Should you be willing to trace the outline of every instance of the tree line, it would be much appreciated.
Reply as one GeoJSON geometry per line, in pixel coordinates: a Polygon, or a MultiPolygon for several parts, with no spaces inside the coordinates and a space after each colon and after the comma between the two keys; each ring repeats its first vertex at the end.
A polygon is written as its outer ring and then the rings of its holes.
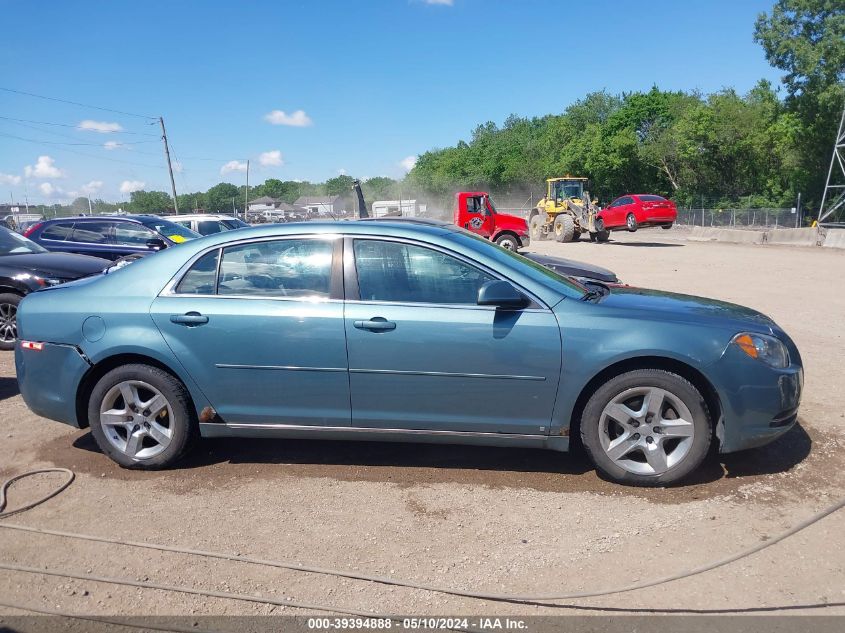
{"type": "MultiPolygon", "coordinates": [[[[501,126],[491,121],[475,127],[468,140],[423,153],[403,181],[379,176],[361,183],[366,201],[415,197],[446,207],[454,191],[479,188],[501,195],[543,194],[545,178],[565,175],[584,176],[591,179],[591,191],[603,204],[624,193],[649,192],[669,196],[683,206],[695,206],[705,198],[712,207],[792,207],[800,192],[807,207],[818,206],[845,97],[845,4],[840,0],[778,0],[770,13],[760,14],[754,26],[754,38],[762,47],[770,64],[784,72],[781,91],[763,79],[745,95],[728,88],[712,94],[658,89],[619,94],[602,91],[589,93],[560,113],[537,117],[510,116],[501,126]]],[[[249,200],[266,195],[292,204],[300,196],[331,195],[351,196],[352,176],[343,175],[318,183],[270,179],[249,189],[249,200]]],[[[231,212],[244,209],[245,187],[222,182],[206,191],[178,195],[179,211],[231,212]]],[[[138,213],[159,213],[173,209],[171,195],[160,191],[134,191],[124,209],[138,213]]],[[[98,200],[93,203],[97,212],[116,210],[117,205],[98,200]]],[[[70,206],[72,212],[87,212],[87,200],[81,197],[70,206]]]]}

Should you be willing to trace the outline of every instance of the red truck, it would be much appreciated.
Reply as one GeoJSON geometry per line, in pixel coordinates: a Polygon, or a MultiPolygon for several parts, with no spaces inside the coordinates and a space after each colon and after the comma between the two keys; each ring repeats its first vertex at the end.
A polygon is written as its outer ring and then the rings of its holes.
{"type": "Polygon", "coordinates": [[[520,248],[529,246],[530,241],[528,226],[526,220],[516,216],[496,212],[494,203],[487,192],[458,192],[455,196],[454,223],[458,226],[491,240],[506,249],[515,251],[520,248]]]}

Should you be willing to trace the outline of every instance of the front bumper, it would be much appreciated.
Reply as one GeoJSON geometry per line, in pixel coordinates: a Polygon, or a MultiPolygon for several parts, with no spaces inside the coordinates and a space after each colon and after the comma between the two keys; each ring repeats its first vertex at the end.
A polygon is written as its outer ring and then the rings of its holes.
{"type": "Polygon", "coordinates": [[[45,343],[40,351],[22,349],[19,342],[15,350],[15,359],[19,389],[26,405],[37,415],[79,428],[76,412],[76,395],[80,383],[91,366],[88,360],[76,347],[69,345],[45,343]]]}
{"type": "Polygon", "coordinates": [[[730,345],[723,355],[710,369],[710,374],[719,395],[722,412],[719,431],[720,453],[727,453],[762,446],[771,442],[788,431],[795,425],[803,387],[803,369],[796,351],[789,366],[782,369],[773,368],[748,357],[734,345],[730,345]]]}

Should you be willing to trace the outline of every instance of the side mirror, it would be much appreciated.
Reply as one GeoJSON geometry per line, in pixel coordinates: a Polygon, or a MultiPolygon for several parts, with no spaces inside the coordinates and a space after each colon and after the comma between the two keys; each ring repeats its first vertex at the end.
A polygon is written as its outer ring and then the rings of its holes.
{"type": "Polygon", "coordinates": [[[513,309],[521,309],[525,307],[529,304],[529,300],[511,284],[506,281],[496,280],[487,282],[480,287],[478,293],[477,304],[495,306],[500,308],[513,309]]]}
{"type": "Polygon", "coordinates": [[[147,240],[146,245],[149,249],[154,250],[161,250],[167,247],[167,245],[163,239],[158,237],[154,237],[147,240]]]}

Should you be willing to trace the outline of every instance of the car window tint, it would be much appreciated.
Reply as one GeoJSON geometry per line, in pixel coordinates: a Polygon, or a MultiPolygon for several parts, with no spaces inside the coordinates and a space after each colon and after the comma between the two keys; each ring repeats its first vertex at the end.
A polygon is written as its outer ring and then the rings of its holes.
{"type": "Polygon", "coordinates": [[[354,251],[361,300],[445,304],[476,304],[478,291],[481,285],[495,278],[451,256],[432,249],[395,242],[371,240],[354,240],[354,251]]]}
{"type": "Polygon", "coordinates": [[[219,249],[208,253],[195,262],[179,283],[175,292],[179,294],[214,294],[215,290],[219,249]]]}
{"type": "Polygon", "coordinates": [[[197,232],[204,236],[209,235],[214,233],[218,233],[225,230],[221,223],[215,220],[207,220],[205,221],[199,221],[197,224],[197,232]]]}
{"type": "Polygon", "coordinates": [[[639,197],[640,201],[665,201],[665,198],[662,197],[658,195],[642,195],[640,196],[639,197]]]}
{"type": "Polygon", "coordinates": [[[292,239],[286,240],[255,242],[224,249],[218,284],[218,295],[254,295],[272,297],[329,297],[330,293],[333,244],[331,240],[311,239],[292,239]]]}
{"type": "Polygon", "coordinates": [[[113,224],[106,222],[76,222],[72,235],[69,240],[74,242],[94,244],[106,244],[111,242],[111,236],[113,233],[113,224]]]}
{"type": "Polygon", "coordinates": [[[623,205],[629,205],[634,203],[634,202],[633,198],[629,197],[624,197],[621,203],[623,205]]]}
{"type": "Polygon", "coordinates": [[[155,238],[162,239],[156,233],[140,224],[131,222],[118,222],[114,224],[114,239],[117,244],[129,246],[146,246],[148,241],[155,238]]]}
{"type": "Polygon", "coordinates": [[[40,239],[45,239],[63,241],[69,237],[73,229],[73,223],[57,223],[48,226],[43,230],[40,236],[40,239]]]}

